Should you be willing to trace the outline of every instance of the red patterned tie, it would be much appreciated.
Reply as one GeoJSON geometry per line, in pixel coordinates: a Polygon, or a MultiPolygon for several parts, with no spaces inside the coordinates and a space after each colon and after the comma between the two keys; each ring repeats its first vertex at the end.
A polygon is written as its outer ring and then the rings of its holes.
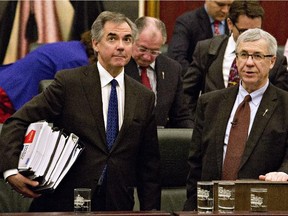
{"type": "Polygon", "coordinates": [[[214,36],[220,35],[220,31],[219,27],[220,21],[216,20],[214,22],[214,36]]]}
{"type": "Polygon", "coordinates": [[[230,132],[229,137],[225,158],[222,170],[222,180],[236,180],[237,178],[240,165],[248,136],[248,132],[250,121],[250,110],[249,101],[251,101],[251,95],[246,95],[244,99],[240,104],[237,109],[234,116],[230,132]]]}
{"type": "Polygon", "coordinates": [[[230,70],[230,72],[228,82],[228,87],[234,86],[238,84],[240,79],[239,77],[238,70],[236,64],[236,58],[235,58],[232,63],[230,70]]]}
{"type": "Polygon", "coordinates": [[[145,85],[148,89],[152,90],[151,86],[150,81],[147,75],[147,67],[140,67],[141,71],[141,76],[142,84],[145,85]]]}

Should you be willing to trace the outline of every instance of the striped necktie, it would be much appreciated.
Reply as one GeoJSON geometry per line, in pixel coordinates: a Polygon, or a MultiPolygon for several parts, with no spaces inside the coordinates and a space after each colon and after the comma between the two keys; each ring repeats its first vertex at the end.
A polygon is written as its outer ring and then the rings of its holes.
{"type": "Polygon", "coordinates": [[[214,36],[220,35],[221,33],[220,34],[220,29],[219,24],[220,26],[220,21],[216,20],[214,22],[214,36]]]}

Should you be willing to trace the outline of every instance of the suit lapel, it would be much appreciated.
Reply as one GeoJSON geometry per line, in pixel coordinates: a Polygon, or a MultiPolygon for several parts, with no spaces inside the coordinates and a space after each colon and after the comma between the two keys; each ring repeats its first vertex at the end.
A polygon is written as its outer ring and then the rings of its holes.
{"type": "Polygon", "coordinates": [[[139,70],[137,64],[133,58],[131,58],[131,59],[127,65],[125,67],[125,73],[131,77],[139,82],[141,82],[141,76],[139,74],[139,70]]]}
{"type": "Polygon", "coordinates": [[[258,143],[265,128],[273,114],[275,110],[277,103],[277,95],[273,86],[269,85],[261,101],[260,105],[258,109],[251,129],[250,134],[253,134],[253,136],[249,136],[247,141],[240,168],[243,166],[248,159],[251,154],[252,154],[253,150],[258,143]]]}
{"type": "MultiPolygon", "coordinates": [[[[167,91],[167,84],[169,77],[166,76],[166,78],[165,78],[166,70],[166,66],[162,64],[161,65],[161,60],[162,56],[160,54],[156,59],[155,65],[155,69],[157,82],[157,96],[159,95],[163,95],[170,94],[167,91]],[[162,81],[159,81],[160,80],[162,81]]],[[[158,104],[158,101],[157,102],[158,104]]]]}
{"type": "Polygon", "coordinates": [[[199,19],[198,18],[199,24],[199,26],[207,37],[204,38],[209,38],[213,37],[213,34],[210,21],[209,17],[204,7],[202,7],[199,11],[198,15],[199,19]]]}
{"type": "Polygon", "coordinates": [[[217,162],[218,170],[221,170],[222,165],[223,161],[223,151],[224,141],[226,129],[230,115],[231,112],[238,92],[238,87],[230,87],[229,90],[225,91],[223,95],[223,99],[219,101],[219,108],[220,106],[219,114],[216,121],[218,123],[217,127],[215,131],[216,153],[217,151],[217,162]]]}
{"type": "Polygon", "coordinates": [[[84,71],[85,76],[81,79],[81,82],[86,96],[89,103],[92,114],[95,120],[95,125],[98,131],[103,142],[99,142],[99,143],[103,143],[102,148],[106,150],[107,149],[106,144],[105,128],[104,124],[103,111],[102,97],[101,90],[101,86],[99,74],[96,64],[94,64],[90,66],[84,71]]]}
{"type": "MultiPolygon", "coordinates": [[[[220,89],[225,88],[223,76],[223,64],[224,56],[226,48],[228,41],[228,37],[225,37],[224,41],[222,41],[217,42],[220,43],[220,48],[214,54],[216,57],[214,61],[212,63],[208,71],[207,76],[207,81],[210,81],[214,83],[212,84],[208,84],[216,87],[213,88],[218,89],[220,89]]],[[[208,49],[210,50],[212,47],[208,49]]]]}

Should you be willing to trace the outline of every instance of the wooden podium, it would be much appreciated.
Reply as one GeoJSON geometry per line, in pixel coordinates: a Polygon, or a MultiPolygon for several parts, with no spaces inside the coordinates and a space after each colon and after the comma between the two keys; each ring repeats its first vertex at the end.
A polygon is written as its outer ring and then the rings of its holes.
{"type": "MultiPolygon", "coordinates": [[[[250,188],[267,188],[268,198],[268,211],[288,211],[288,182],[271,182],[267,181],[249,180],[236,180],[235,183],[235,211],[250,211],[250,188]]],[[[219,181],[214,181],[214,206],[215,210],[218,210],[217,203],[218,205],[218,185],[219,181]]]]}

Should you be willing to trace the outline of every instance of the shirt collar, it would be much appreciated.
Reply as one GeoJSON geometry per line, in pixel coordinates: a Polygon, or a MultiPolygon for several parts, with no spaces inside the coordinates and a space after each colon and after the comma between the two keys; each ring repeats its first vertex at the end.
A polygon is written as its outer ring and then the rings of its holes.
{"type": "Polygon", "coordinates": [[[124,89],[124,67],[122,70],[118,75],[116,78],[112,77],[108,71],[107,72],[101,64],[98,60],[97,65],[99,72],[100,77],[101,87],[102,88],[109,84],[112,81],[110,80],[116,79],[120,88],[123,89],[124,89]]]}
{"type": "MultiPolygon", "coordinates": [[[[214,24],[215,19],[214,19],[210,16],[208,15],[211,25],[214,24]]],[[[218,22],[220,23],[218,24],[225,25],[225,20],[223,20],[218,22]]]]}
{"type": "MultiPolygon", "coordinates": [[[[150,69],[154,71],[155,71],[155,69],[156,61],[153,61],[148,67],[148,69],[150,69]]],[[[141,66],[138,65],[139,70],[141,66]]]]}
{"type": "Polygon", "coordinates": [[[236,42],[235,42],[233,37],[233,33],[232,33],[228,40],[227,47],[227,53],[231,54],[234,53],[235,55],[236,42]]]}
{"type": "MultiPolygon", "coordinates": [[[[252,92],[253,93],[250,93],[251,98],[252,98],[251,102],[256,106],[258,106],[262,99],[264,93],[268,87],[269,83],[269,79],[266,84],[264,86],[257,90],[252,92]]],[[[247,94],[249,94],[244,88],[242,85],[242,81],[241,80],[241,85],[239,85],[239,93],[241,97],[241,102],[247,94]]]]}

